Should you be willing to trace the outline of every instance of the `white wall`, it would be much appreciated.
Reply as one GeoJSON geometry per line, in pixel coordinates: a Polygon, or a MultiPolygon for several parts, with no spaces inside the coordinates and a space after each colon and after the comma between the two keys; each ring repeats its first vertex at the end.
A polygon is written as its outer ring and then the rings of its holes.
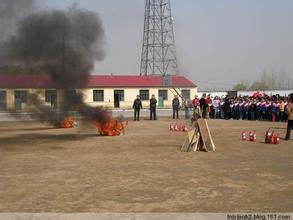
{"type": "MultiPolygon", "coordinates": [[[[164,107],[169,108],[171,107],[173,98],[176,93],[171,89],[165,88],[90,88],[92,89],[87,89],[79,90],[83,93],[85,100],[85,102],[92,106],[103,106],[111,108],[115,107],[114,106],[114,90],[124,90],[124,95],[125,99],[124,101],[120,101],[120,108],[125,108],[123,109],[132,108],[133,102],[137,95],[139,95],[139,91],[142,90],[149,90],[149,97],[153,94],[155,95],[157,100],[159,95],[158,92],[160,90],[167,90],[168,92],[168,100],[164,100],[164,107]],[[104,102],[94,102],[93,99],[93,90],[104,90],[104,102]]],[[[179,92],[183,89],[189,89],[190,93],[191,99],[197,94],[197,88],[176,88],[179,92]]],[[[147,101],[142,101],[142,104],[144,108],[148,107],[149,105],[149,100],[145,100],[147,101]]]]}
{"type": "MultiPolygon", "coordinates": [[[[125,109],[132,108],[133,102],[136,97],[139,93],[140,88],[90,88],[88,89],[78,89],[75,91],[82,93],[84,97],[84,101],[91,106],[102,106],[110,108],[114,108],[114,90],[124,90],[124,96],[125,100],[120,102],[120,108],[125,109]],[[104,90],[104,102],[93,102],[93,90],[104,90]]],[[[0,89],[7,92],[7,108],[10,110],[14,110],[15,105],[14,94],[14,90],[24,90],[28,92],[38,94],[40,99],[45,102],[45,93],[46,89],[24,89],[18,88],[20,89],[0,89]]],[[[170,108],[172,105],[172,100],[176,94],[173,89],[163,88],[141,88],[143,90],[149,90],[149,97],[153,94],[155,95],[157,100],[159,101],[158,94],[158,90],[167,90],[168,96],[168,100],[164,100],[164,108],[170,108]]],[[[197,93],[197,88],[177,88],[177,90],[180,94],[182,89],[190,89],[190,94],[191,100],[197,93]]],[[[62,90],[58,90],[57,95],[58,107],[64,98],[64,95],[62,90]]],[[[148,108],[149,104],[149,100],[141,102],[144,108],[148,108]]],[[[23,110],[26,111],[27,109],[27,104],[23,102],[23,110]]],[[[49,106],[51,103],[44,103],[49,106]]]]}

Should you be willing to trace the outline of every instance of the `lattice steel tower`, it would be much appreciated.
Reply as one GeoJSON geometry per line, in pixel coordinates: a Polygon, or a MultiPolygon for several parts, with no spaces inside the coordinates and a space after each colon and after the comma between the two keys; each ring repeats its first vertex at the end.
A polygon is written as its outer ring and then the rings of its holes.
{"type": "Polygon", "coordinates": [[[140,75],[160,74],[164,76],[167,75],[176,75],[179,73],[176,55],[174,35],[173,26],[173,20],[171,12],[171,7],[170,0],[146,0],[145,10],[144,29],[143,42],[141,62],[140,71],[140,75]]]}

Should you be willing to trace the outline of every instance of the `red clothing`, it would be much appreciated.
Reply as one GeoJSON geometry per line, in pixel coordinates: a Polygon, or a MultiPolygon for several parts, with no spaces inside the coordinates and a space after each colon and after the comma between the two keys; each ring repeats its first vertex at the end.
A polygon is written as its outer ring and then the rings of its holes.
{"type": "Polygon", "coordinates": [[[208,97],[205,99],[207,105],[209,105],[211,103],[211,99],[212,98],[208,97]]]}
{"type": "Polygon", "coordinates": [[[197,98],[196,97],[193,101],[193,106],[197,107],[198,106],[200,105],[199,99],[197,98]]]}

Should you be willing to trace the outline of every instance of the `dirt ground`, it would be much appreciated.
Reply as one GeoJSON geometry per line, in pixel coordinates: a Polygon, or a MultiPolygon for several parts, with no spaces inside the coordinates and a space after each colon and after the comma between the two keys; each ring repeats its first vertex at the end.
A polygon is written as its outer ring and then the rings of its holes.
{"type": "Polygon", "coordinates": [[[286,124],[282,123],[212,120],[208,122],[218,151],[207,153],[202,152],[190,153],[180,152],[180,147],[185,138],[186,133],[173,133],[168,131],[171,120],[167,119],[161,119],[157,121],[143,120],[139,122],[130,122],[124,136],[114,137],[97,137],[95,128],[85,124],[73,129],[55,129],[48,125],[32,122],[0,122],[0,212],[240,212],[293,212],[293,140],[287,141],[282,140],[280,145],[264,145],[264,134],[267,127],[272,127],[284,136],[286,124]],[[256,129],[258,139],[256,143],[240,141],[240,134],[243,129],[256,129]]]}

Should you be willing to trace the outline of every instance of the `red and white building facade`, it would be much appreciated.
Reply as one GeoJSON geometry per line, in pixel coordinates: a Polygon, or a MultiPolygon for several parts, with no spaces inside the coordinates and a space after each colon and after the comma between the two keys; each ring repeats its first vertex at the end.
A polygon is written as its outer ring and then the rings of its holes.
{"type": "MultiPolygon", "coordinates": [[[[116,108],[127,109],[132,108],[133,102],[137,95],[140,95],[144,107],[148,106],[150,97],[154,94],[158,101],[158,108],[170,108],[172,104],[172,100],[177,92],[184,97],[192,99],[197,93],[197,86],[190,80],[183,76],[174,76],[164,77],[157,75],[144,76],[128,75],[91,75],[87,83],[80,88],[74,88],[70,89],[82,94],[86,103],[92,106],[102,106],[110,108],[116,108]]],[[[25,111],[28,97],[27,93],[37,93],[46,104],[50,105],[52,97],[54,96],[58,104],[62,99],[62,90],[59,90],[50,86],[50,79],[44,75],[0,75],[0,111],[14,110],[21,111],[25,111]]]]}

